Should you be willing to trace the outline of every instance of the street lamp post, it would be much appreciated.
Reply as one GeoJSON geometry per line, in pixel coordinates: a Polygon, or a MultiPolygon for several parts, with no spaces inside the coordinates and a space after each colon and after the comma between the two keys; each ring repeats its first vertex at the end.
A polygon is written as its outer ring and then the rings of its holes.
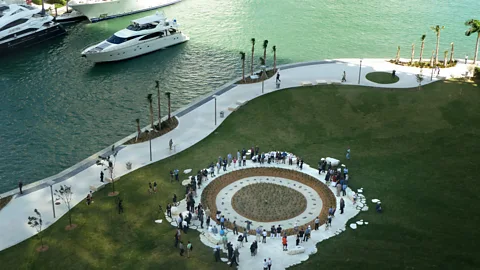
{"type": "Polygon", "coordinates": [[[150,161],[152,161],[152,149],[151,138],[150,136],[149,142],[150,156],[150,161]]]}
{"type": "Polygon", "coordinates": [[[360,84],[361,75],[362,63],[363,59],[360,59],[359,75],[358,80],[358,84],[360,84]]]}
{"type": "Polygon", "coordinates": [[[264,65],[261,66],[262,70],[262,95],[264,92],[264,88],[265,72],[266,66],[264,65]]]}
{"type": "Polygon", "coordinates": [[[212,97],[214,98],[215,106],[214,110],[215,116],[215,125],[217,125],[217,95],[213,95],[212,97]]]}
{"type": "Polygon", "coordinates": [[[47,183],[49,184],[51,191],[51,195],[52,205],[53,217],[56,218],[55,209],[53,194],[53,185],[56,183],[52,180],[47,183]]]}
{"type": "Polygon", "coordinates": [[[432,67],[431,77],[431,81],[433,81],[434,68],[432,67]]]}

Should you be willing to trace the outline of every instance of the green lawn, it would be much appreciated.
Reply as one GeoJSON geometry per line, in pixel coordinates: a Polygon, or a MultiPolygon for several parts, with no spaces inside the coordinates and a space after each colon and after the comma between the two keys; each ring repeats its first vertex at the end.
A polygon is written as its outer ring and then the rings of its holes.
{"type": "Polygon", "coordinates": [[[367,198],[381,198],[385,211],[382,215],[370,210],[357,216],[371,223],[356,230],[348,230],[340,235],[318,244],[318,253],[294,269],[479,269],[478,244],[480,240],[478,206],[480,190],[476,178],[480,173],[476,157],[480,156],[478,145],[480,141],[480,86],[453,82],[438,82],[424,87],[421,91],[397,90],[338,85],[315,86],[279,91],[251,101],[229,117],[216,132],[193,147],[171,158],[151,165],[121,178],[116,186],[125,202],[125,214],[115,214],[114,199],[106,196],[108,188],[95,194],[95,203],[88,207],[82,203],[74,209],[73,220],[80,226],[74,231],[64,231],[69,219],[64,217],[45,232],[45,240],[51,248],[46,253],[38,254],[34,250],[39,243],[38,238],[31,239],[0,253],[1,269],[223,269],[226,265],[213,263],[212,250],[201,244],[197,233],[189,233],[183,240],[192,240],[195,247],[193,259],[180,258],[173,246],[174,228],[166,224],[157,225],[152,221],[160,217],[157,204],[165,205],[174,192],[180,196],[185,190],[178,184],[169,182],[169,169],[202,168],[217,157],[244,147],[259,145],[261,150],[282,149],[296,153],[305,159],[306,163],[315,165],[321,157],[330,156],[343,159],[346,148],[351,146],[352,158],[347,164],[351,173],[351,185],[355,188],[364,187],[367,198]],[[147,195],[147,183],[155,179],[159,185],[159,194],[147,195]]]}
{"type": "Polygon", "coordinates": [[[371,72],[366,75],[366,79],[379,84],[390,84],[395,83],[399,81],[399,77],[395,75],[396,76],[392,77],[392,74],[388,72],[371,72]]]}

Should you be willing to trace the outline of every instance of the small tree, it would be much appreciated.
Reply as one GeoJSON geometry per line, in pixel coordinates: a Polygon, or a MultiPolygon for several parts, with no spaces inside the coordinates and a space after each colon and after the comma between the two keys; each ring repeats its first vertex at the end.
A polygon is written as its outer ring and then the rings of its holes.
{"type": "Polygon", "coordinates": [[[421,48],[420,52],[419,63],[423,62],[422,61],[423,53],[424,49],[424,45],[426,36],[425,34],[421,36],[421,48]]]}
{"type": "Polygon", "coordinates": [[[419,91],[421,88],[421,86],[424,79],[423,75],[423,71],[424,70],[420,69],[420,73],[416,75],[416,79],[419,84],[418,89],[419,91]]]}
{"type": "Polygon", "coordinates": [[[397,49],[397,51],[395,59],[395,63],[397,63],[398,64],[400,56],[400,46],[398,46],[397,49]]]}
{"type": "Polygon", "coordinates": [[[44,245],[43,240],[43,236],[41,233],[43,228],[42,227],[43,224],[41,214],[37,209],[34,209],[36,216],[30,216],[29,215],[27,224],[31,227],[36,229],[38,237],[40,238],[41,243],[41,247],[37,248],[37,252],[38,251],[42,252],[47,250],[48,248],[48,246],[44,245]]]}
{"type": "Polygon", "coordinates": [[[240,56],[242,63],[242,80],[245,81],[245,52],[242,52],[241,50],[240,54],[241,58],[240,56]]]}
{"type": "Polygon", "coordinates": [[[452,41],[451,46],[450,58],[449,63],[452,63],[453,65],[454,61],[453,57],[454,55],[454,44],[452,41]]]}
{"type": "Polygon", "coordinates": [[[274,56],[274,60],[273,67],[275,73],[276,71],[276,47],[275,44],[272,48],[272,49],[274,56]]]}
{"type": "Polygon", "coordinates": [[[416,44],[412,44],[412,46],[411,59],[410,64],[413,64],[414,59],[415,45],[416,44]]]}
{"type": "Polygon", "coordinates": [[[62,200],[67,207],[68,211],[69,219],[69,224],[66,229],[68,230],[76,228],[76,224],[72,224],[71,211],[71,202],[73,193],[70,186],[65,185],[61,185],[59,190],[55,190],[55,195],[57,198],[57,200],[62,200]]]}
{"type": "Polygon", "coordinates": [[[253,75],[254,65],[254,54],[255,42],[255,38],[251,38],[252,47],[251,52],[251,75],[253,75]]]}
{"type": "Polygon", "coordinates": [[[151,127],[153,130],[154,128],[153,111],[153,100],[152,96],[153,96],[152,94],[148,94],[147,96],[147,100],[149,104],[150,117],[151,127]]]}
{"type": "Polygon", "coordinates": [[[266,61],[266,52],[268,45],[268,40],[264,40],[263,43],[263,49],[264,51],[263,58],[265,62],[263,65],[265,65],[266,61]]]}
{"type": "Polygon", "coordinates": [[[168,120],[172,119],[171,118],[171,94],[170,92],[166,92],[165,95],[167,96],[168,108],[168,120]]]}
{"type": "Polygon", "coordinates": [[[139,139],[141,135],[140,120],[138,117],[135,121],[136,121],[137,127],[137,136],[136,140],[137,140],[139,139]]]}
{"type": "Polygon", "coordinates": [[[263,79],[267,78],[266,77],[266,75],[264,71],[265,67],[265,59],[262,57],[259,58],[259,59],[262,66],[261,77],[263,79]]]}
{"type": "Polygon", "coordinates": [[[446,69],[447,65],[447,60],[449,51],[447,50],[445,50],[444,53],[444,66],[446,69]]]}

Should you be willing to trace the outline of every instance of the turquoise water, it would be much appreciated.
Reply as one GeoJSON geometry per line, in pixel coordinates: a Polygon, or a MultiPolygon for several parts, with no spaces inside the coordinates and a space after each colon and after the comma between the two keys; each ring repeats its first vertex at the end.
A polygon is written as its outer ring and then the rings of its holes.
{"type": "Polygon", "coordinates": [[[81,49],[100,41],[128,25],[130,20],[154,13],[150,12],[92,24],[84,22],[67,26],[68,35],[33,48],[0,59],[0,143],[2,151],[0,158],[0,192],[15,188],[18,179],[28,183],[56,174],[135,131],[135,119],[140,117],[142,126],[148,125],[148,105],[146,99],[147,93],[156,93],[154,80],[161,80],[162,91],[171,91],[173,109],[186,105],[194,98],[208,92],[241,74],[239,51],[250,52],[250,38],[257,38],[256,62],[261,55],[261,44],[265,38],[269,40],[267,64],[271,64],[271,45],[277,45],[278,64],[329,58],[382,58],[395,57],[397,45],[402,47],[401,57],[409,58],[411,43],[416,42],[418,55],[420,35],[427,33],[425,55],[427,59],[435,45],[435,35],[428,27],[437,24],[447,26],[441,35],[440,53],[448,49],[450,42],[455,42],[455,55],[462,58],[467,54],[472,58],[476,38],[463,36],[466,28],[463,24],[465,20],[479,16],[477,0],[450,1],[446,0],[403,1],[377,0],[332,0],[328,1],[310,0],[284,1],[264,0],[185,0],[178,4],[164,9],[167,16],[176,18],[191,40],[181,45],[130,60],[111,64],[95,65],[80,57],[81,49]]]}

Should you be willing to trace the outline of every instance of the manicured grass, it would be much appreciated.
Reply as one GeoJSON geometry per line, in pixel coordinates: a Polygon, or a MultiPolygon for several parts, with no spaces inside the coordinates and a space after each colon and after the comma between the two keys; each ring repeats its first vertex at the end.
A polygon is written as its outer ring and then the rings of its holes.
{"type": "Polygon", "coordinates": [[[379,215],[373,211],[363,212],[357,217],[371,223],[354,231],[350,229],[340,235],[318,244],[318,253],[295,269],[479,269],[480,257],[475,254],[480,240],[478,206],[480,189],[476,179],[480,172],[477,162],[480,125],[480,87],[470,84],[448,81],[427,85],[420,91],[377,89],[364,87],[328,85],[284,90],[251,101],[230,116],[216,132],[193,147],[171,158],[151,165],[123,177],[116,185],[124,201],[125,213],[119,216],[115,211],[114,198],[107,197],[108,188],[95,194],[95,204],[88,206],[82,203],[73,210],[73,220],[80,226],[72,232],[64,231],[69,219],[65,216],[45,232],[45,240],[50,247],[47,252],[40,254],[34,252],[39,243],[36,237],[0,253],[1,269],[223,269],[226,265],[213,263],[213,252],[199,242],[198,233],[189,233],[183,240],[191,240],[195,247],[192,259],[180,258],[173,246],[174,228],[167,224],[154,224],[153,220],[164,217],[158,212],[158,203],[165,207],[174,192],[181,197],[185,189],[177,183],[170,183],[168,170],[192,168],[195,172],[221,155],[258,144],[261,150],[286,150],[298,154],[309,164],[315,165],[321,157],[329,156],[344,159],[345,150],[350,145],[353,159],[345,163],[349,166],[353,189],[363,187],[366,197],[381,199],[385,212],[379,215]],[[148,196],[148,180],[159,182],[159,193],[148,196]]]}
{"type": "Polygon", "coordinates": [[[390,84],[395,83],[399,81],[399,77],[395,75],[396,76],[392,77],[392,74],[387,72],[371,72],[366,75],[366,79],[367,79],[373,82],[381,84],[390,84]]]}

